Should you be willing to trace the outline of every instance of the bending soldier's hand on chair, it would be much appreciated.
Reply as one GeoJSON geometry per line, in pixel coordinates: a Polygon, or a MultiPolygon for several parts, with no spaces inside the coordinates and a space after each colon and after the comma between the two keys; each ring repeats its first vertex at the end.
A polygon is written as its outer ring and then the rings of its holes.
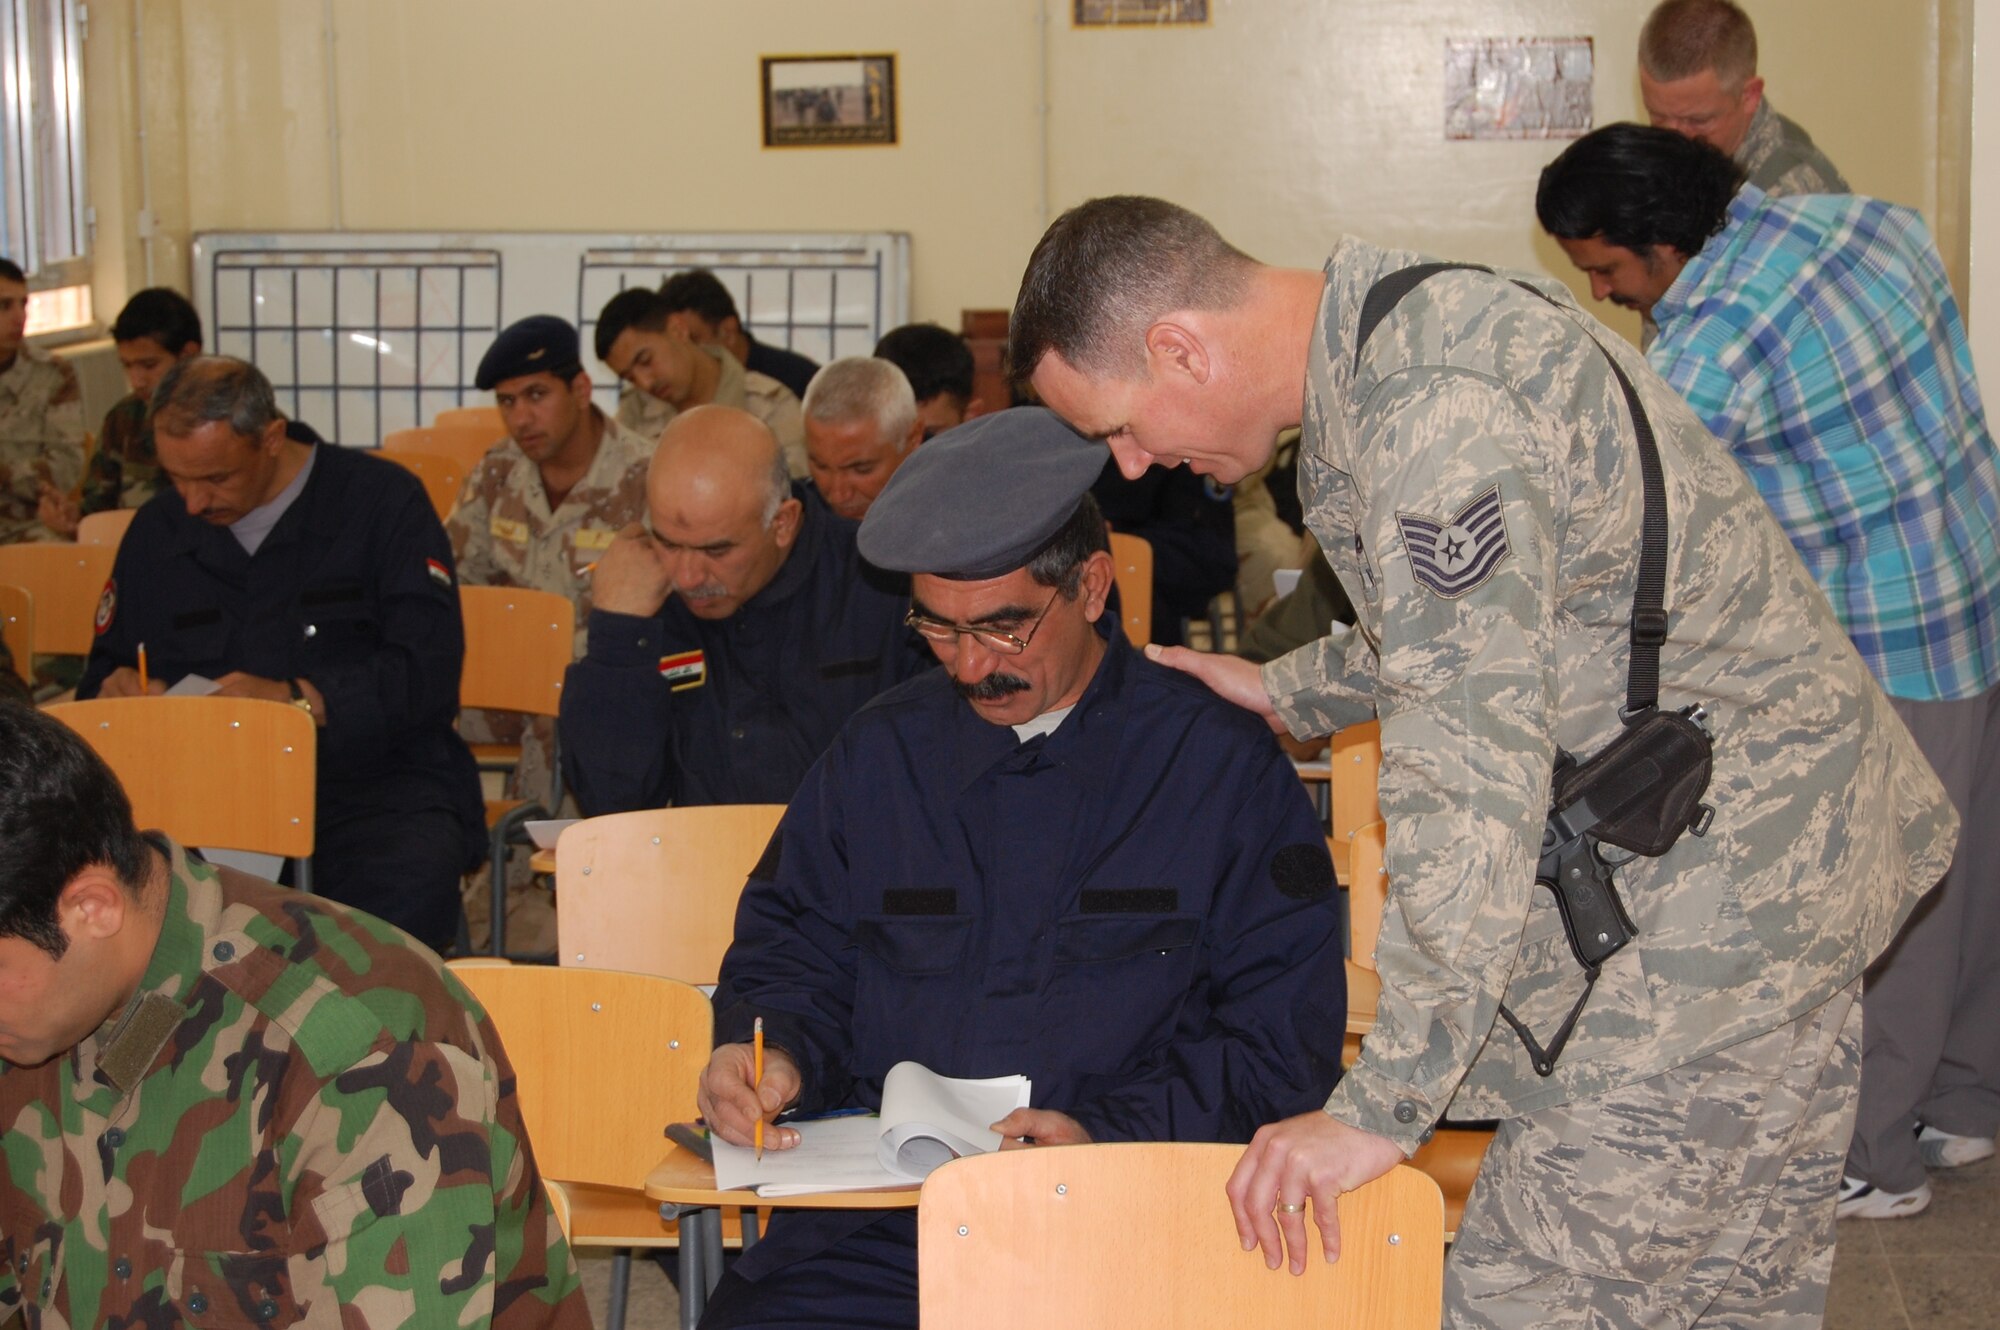
{"type": "Polygon", "coordinates": [[[1340,1245],[1336,1198],[1385,1174],[1406,1158],[1401,1148],[1388,1139],[1343,1123],[1322,1111],[1313,1111],[1261,1127],[1225,1187],[1245,1251],[1261,1246],[1267,1265],[1276,1271],[1288,1255],[1291,1273],[1303,1274],[1307,1262],[1305,1212],[1308,1201],[1319,1231],[1326,1260],[1338,1260],[1340,1245]]]}
{"type": "MultiPolygon", "coordinates": [[[[800,1095],[802,1076],[790,1055],[767,1043],[764,1052],[764,1075],[760,1094],[754,1075],[754,1056],[751,1044],[739,1043],[717,1046],[699,1081],[697,1107],[710,1130],[726,1142],[741,1146],[752,1146],[754,1125],[760,1115],[767,1123],[800,1095]]],[[[764,1148],[782,1150],[794,1147],[800,1139],[797,1131],[783,1127],[768,1127],[764,1135],[764,1148]]]]}

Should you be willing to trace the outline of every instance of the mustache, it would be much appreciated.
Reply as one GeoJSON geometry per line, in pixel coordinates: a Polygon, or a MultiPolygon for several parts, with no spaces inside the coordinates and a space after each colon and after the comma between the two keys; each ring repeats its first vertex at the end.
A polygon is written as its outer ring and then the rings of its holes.
{"type": "Polygon", "coordinates": [[[684,600],[690,601],[722,598],[729,594],[727,587],[719,583],[709,583],[690,589],[678,591],[684,600]]]}
{"type": "Polygon", "coordinates": [[[1010,695],[1028,690],[1031,686],[1028,681],[1020,677],[1002,673],[995,673],[973,683],[967,683],[954,678],[953,686],[960,696],[969,701],[998,701],[1010,695]]]}

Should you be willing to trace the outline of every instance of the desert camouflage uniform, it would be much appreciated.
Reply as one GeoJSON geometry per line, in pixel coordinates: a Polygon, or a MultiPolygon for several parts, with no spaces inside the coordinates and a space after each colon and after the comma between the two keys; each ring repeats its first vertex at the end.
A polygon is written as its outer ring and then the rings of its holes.
{"type": "MultiPolygon", "coordinates": [[[[591,602],[591,578],[583,570],[601,558],[618,531],[645,515],[646,473],[655,444],[591,408],[603,431],[592,465],[552,513],[539,469],[509,438],[496,445],[467,476],[447,527],[462,585],[520,586],[565,596],[576,605],[575,655],[582,657],[591,602]]],[[[508,783],[509,797],[532,799],[548,807],[554,786],[555,719],[476,711],[462,716],[460,732],[471,743],[521,743],[521,759],[508,783]]],[[[539,951],[553,946],[552,925],[542,892],[531,904],[518,898],[534,889],[525,856],[517,854],[509,860],[510,936],[519,950],[539,951]],[[532,914],[544,927],[516,930],[511,917],[532,914]]],[[[491,899],[482,873],[468,887],[469,926],[478,937],[491,899]]]]}
{"type": "MultiPolygon", "coordinates": [[[[1744,473],[1633,349],[1580,311],[1559,283],[1538,281],[1562,309],[1486,273],[1449,272],[1426,281],[1375,329],[1356,370],[1354,344],[1364,295],[1377,279],[1419,258],[1346,240],[1333,254],[1309,363],[1300,485],[1308,521],[1354,602],[1358,632],[1309,646],[1264,667],[1264,682],[1287,726],[1302,738],[1379,715],[1390,897],[1375,955],[1383,985],[1376,1026],[1326,1107],[1336,1117],[1414,1149],[1441,1116],[1542,1120],[1799,1021],[1838,997],[1882,948],[1951,858],[1956,819],[1942,790],[1744,473]],[[1711,829],[1619,871],[1619,886],[1640,935],[1608,962],[1553,1076],[1542,1079],[1496,1013],[1500,999],[1546,1041],[1583,987],[1550,894],[1533,886],[1556,746],[1587,756],[1619,730],[1643,500],[1638,454],[1621,396],[1592,330],[1636,383],[1658,439],[1671,518],[1666,586],[1672,634],[1660,653],[1661,706],[1704,705],[1715,736],[1711,829]],[[1446,528],[1427,561],[1420,528],[1426,518],[1446,528]]],[[[1693,1208],[1719,1227],[1741,1206],[1754,1216],[1779,1180],[1768,1170],[1743,1175],[1738,1190],[1653,1189],[1658,1160],[1707,1161],[1746,1144],[1724,1121],[1699,1115],[1629,1145],[1635,1204],[1693,1208]]],[[[1542,1227],[1482,1239],[1573,1268],[1577,1233],[1542,1227]]],[[[1626,1254],[1631,1279],[1691,1279],[1693,1243],[1678,1242],[1675,1262],[1655,1261],[1643,1236],[1626,1254]]],[[[1469,1324],[1476,1289],[1453,1284],[1453,1324],[1469,1324]]],[[[1831,1204],[1838,1164],[1810,1181],[1831,1204]]],[[[1477,1223],[1500,1213],[1475,1196],[1477,1223]]]]}
{"type": "MultiPolygon", "coordinates": [[[[771,429],[783,450],[789,473],[796,479],[806,479],[810,471],[806,459],[802,409],[799,398],[775,378],[746,368],[726,349],[712,344],[698,344],[698,349],[718,360],[722,371],[712,403],[748,411],[771,429]]],[[[628,385],[621,390],[618,422],[653,442],[679,412],[673,405],[628,385]]]]}
{"type": "Polygon", "coordinates": [[[190,861],[164,841],[170,874],[163,932],[133,1001],[74,1050],[41,1066],[0,1069],[0,1113],[6,1174],[0,1181],[0,1316],[22,1308],[27,1330],[115,1326],[300,1325],[345,1330],[391,1327],[589,1327],[588,1309],[523,1133],[512,1071],[487,1019],[431,953],[372,916],[190,861]]]}
{"type": "Polygon", "coordinates": [[[138,508],[150,499],[160,486],[160,471],[152,431],[147,422],[148,402],[130,393],[107,410],[97,443],[84,478],[80,510],[83,515],[122,508],[138,508]]]}
{"type": "Polygon", "coordinates": [[[80,390],[74,369],[65,362],[23,344],[10,365],[0,373],[0,543],[61,539],[36,519],[42,482],[66,493],[76,487],[83,470],[83,426],[80,390]]]}
{"type": "Polygon", "coordinates": [[[1768,99],[1763,99],[1733,157],[1752,183],[1769,195],[1842,194],[1852,191],[1833,163],[1800,125],[1775,111],[1768,99]]]}

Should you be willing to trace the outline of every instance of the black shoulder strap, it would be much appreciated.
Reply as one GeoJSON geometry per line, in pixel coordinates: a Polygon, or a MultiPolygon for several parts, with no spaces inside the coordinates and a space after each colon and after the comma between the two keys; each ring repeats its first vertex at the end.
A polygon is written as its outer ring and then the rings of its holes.
{"type": "MultiPolygon", "coordinates": [[[[1668,527],[1662,467],[1650,423],[1632,383],[1614,356],[1586,330],[1607,360],[1627,404],[1637,442],[1644,494],[1640,556],[1631,620],[1626,708],[1620,713],[1628,723],[1657,706],[1659,686],[1659,653],[1667,636],[1668,620],[1664,607],[1668,527]]],[[[1385,275],[1370,288],[1364,299],[1355,340],[1354,365],[1357,372],[1366,343],[1382,320],[1418,285],[1440,272],[1462,270],[1492,274],[1493,270],[1482,265],[1436,262],[1407,267],[1385,275]]],[[[1515,285],[1567,314],[1560,304],[1526,283],[1511,279],[1515,285]]]]}

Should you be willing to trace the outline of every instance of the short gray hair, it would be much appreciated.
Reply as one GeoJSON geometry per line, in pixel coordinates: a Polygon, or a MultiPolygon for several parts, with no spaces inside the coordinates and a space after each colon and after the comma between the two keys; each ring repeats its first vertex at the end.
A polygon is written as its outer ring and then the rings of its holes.
{"type": "Polygon", "coordinates": [[[273,422],[282,419],[271,383],[253,364],[232,357],[209,355],[184,360],[172,366],[157,385],[149,408],[156,432],[178,435],[189,433],[205,424],[222,421],[237,435],[256,440],[273,422]]]}
{"type": "Polygon", "coordinates": [[[898,454],[905,451],[918,417],[916,400],[909,381],[900,368],[884,358],[856,356],[834,360],[816,372],[808,386],[801,408],[806,419],[829,425],[840,425],[863,419],[872,420],[879,438],[892,444],[898,454]]]}

